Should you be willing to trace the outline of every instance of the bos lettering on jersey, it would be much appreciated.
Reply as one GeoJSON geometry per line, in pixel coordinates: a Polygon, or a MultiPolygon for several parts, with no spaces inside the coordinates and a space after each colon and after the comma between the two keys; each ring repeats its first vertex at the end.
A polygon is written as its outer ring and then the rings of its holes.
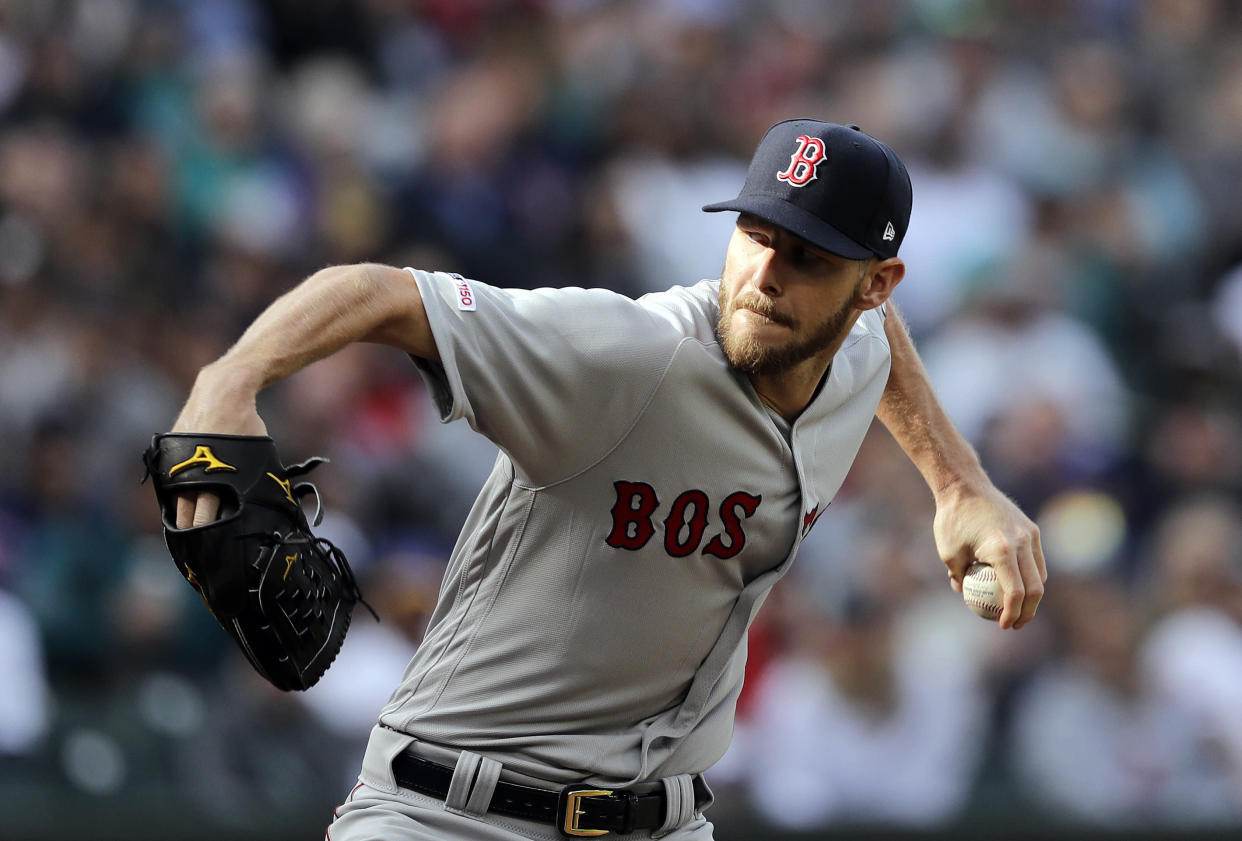
{"type": "Polygon", "coordinates": [[[732,558],[744,549],[747,538],[742,524],[758,510],[763,496],[740,491],[727,494],[713,511],[713,502],[703,490],[689,489],[679,494],[667,508],[663,508],[654,488],[645,482],[617,481],[614,485],[617,499],[611,511],[612,529],[604,542],[615,548],[637,551],[644,548],[656,533],[656,521],[664,524],[664,550],[672,557],[686,557],[701,549],[702,553],[724,559],[732,558]]]}

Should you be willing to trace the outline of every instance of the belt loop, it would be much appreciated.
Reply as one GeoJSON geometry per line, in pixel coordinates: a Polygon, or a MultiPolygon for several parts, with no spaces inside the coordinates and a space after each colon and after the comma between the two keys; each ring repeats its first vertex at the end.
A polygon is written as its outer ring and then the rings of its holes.
{"type": "Polygon", "coordinates": [[[500,762],[488,757],[481,757],[479,769],[467,803],[463,811],[470,815],[481,816],[487,812],[489,807],[503,766],[500,762]]]}
{"type": "Polygon", "coordinates": [[[686,774],[674,775],[676,776],[662,778],[661,782],[664,787],[666,804],[665,819],[661,827],[652,833],[652,839],[658,839],[689,821],[695,814],[695,798],[692,775],[686,774]]]}
{"type": "Polygon", "coordinates": [[[476,818],[483,816],[488,811],[502,767],[501,763],[493,759],[468,751],[461,751],[458,758],[445,800],[445,810],[476,818]]]}
{"type": "Polygon", "coordinates": [[[453,775],[445,799],[445,808],[450,811],[462,813],[467,809],[468,800],[475,775],[483,758],[481,755],[462,750],[459,754],[453,775]]]}

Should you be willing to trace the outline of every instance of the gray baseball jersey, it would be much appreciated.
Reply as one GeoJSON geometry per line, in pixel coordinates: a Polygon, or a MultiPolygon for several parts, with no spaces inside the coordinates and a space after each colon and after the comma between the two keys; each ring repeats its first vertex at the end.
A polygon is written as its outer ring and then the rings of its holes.
{"type": "Polygon", "coordinates": [[[455,546],[426,638],[381,717],[381,725],[435,744],[484,753],[520,773],[555,782],[583,780],[620,785],[708,769],[726,750],[743,675],[747,628],[770,588],[788,568],[804,535],[837,492],[870,424],[887,381],[890,357],[881,311],[864,312],[838,352],[820,392],[792,426],[768,412],[745,377],[730,370],[715,337],[719,280],[629,299],[607,291],[578,289],[504,290],[453,275],[412,271],[422,295],[442,362],[415,360],[445,421],[463,418],[502,450],[455,546]]]}

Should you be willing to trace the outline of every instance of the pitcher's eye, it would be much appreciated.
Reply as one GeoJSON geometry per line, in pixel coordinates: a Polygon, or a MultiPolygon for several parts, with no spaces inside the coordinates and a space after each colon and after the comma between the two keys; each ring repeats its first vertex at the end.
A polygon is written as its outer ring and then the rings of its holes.
{"type": "Polygon", "coordinates": [[[809,268],[815,268],[826,262],[825,258],[816,252],[806,248],[799,247],[794,249],[792,255],[794,264],[800,267],[809,268]]]}
{"type": "Polygon", "coordinates": [[[761,231],[755,230],[749,230],[743,229],[747,237],[753,242],[766,247],[770,245],[770,240],[768,236],[761,231]]]}

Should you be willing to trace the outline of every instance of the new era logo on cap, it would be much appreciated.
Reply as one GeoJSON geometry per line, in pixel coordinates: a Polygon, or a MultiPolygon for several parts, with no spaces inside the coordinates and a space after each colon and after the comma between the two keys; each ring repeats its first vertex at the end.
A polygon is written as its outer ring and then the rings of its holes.
{"type": "Polygon", "coordinates": [[[742,191],[735,199],[704,206],[706,212],[729,210],[750,213],[792,233],[818,247],[848,259],[895,258],[909,222],[912,190],[906,168],[890,147],[853,125],[841,125],[806,119],[784,121],[770,128],[755,150],[742,191]]]}

